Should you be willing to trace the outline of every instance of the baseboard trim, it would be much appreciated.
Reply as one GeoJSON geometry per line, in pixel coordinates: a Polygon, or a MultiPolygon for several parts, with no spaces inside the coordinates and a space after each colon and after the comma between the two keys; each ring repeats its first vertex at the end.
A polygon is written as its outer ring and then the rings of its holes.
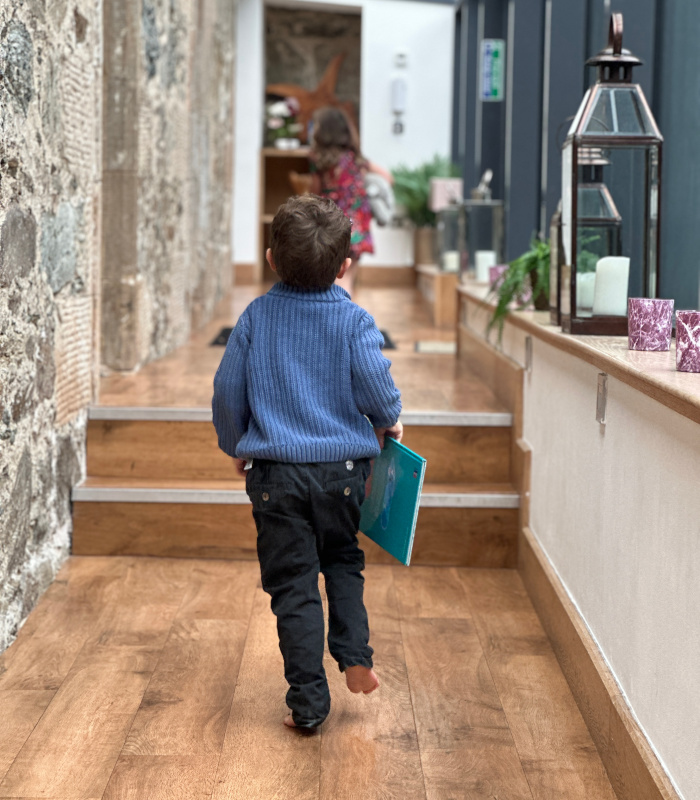
{"type": "Polygon", "coordinates": [[[359,288],[379,288],[412,287],[416,285],[416,274],[413,266],[400,266],[396,267],[384,266],[365,266],[360,263],[357,279],[357,284],[359,288]]]}
{"type": "Polygon", "coordinates": [[[618,800],[681,800],[630,710],[620,690],[589,631],[545,554],[529,528],[524,526],[519,537],[519,560],[518,569],[536,611],[548,636],[561,667],[603,762],[618,800]]]}

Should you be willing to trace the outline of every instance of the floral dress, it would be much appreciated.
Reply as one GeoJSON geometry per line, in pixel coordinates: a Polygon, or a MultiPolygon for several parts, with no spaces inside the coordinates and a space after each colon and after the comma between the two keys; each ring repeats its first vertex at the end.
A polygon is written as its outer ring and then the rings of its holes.
{"type": "Polygon", "coordinates": [[[321,194],[333,200],[352,221],[350,257],[357,260],[362,253],[374,253],[374,246],[370,231],[371,211],[364,184],[364,168],[353,152],[349,150],[341,155],[335,167],[328,170],[319,171],[313,161],[312,155],[311,170],[318,173],[321,183],[321,194]]]}

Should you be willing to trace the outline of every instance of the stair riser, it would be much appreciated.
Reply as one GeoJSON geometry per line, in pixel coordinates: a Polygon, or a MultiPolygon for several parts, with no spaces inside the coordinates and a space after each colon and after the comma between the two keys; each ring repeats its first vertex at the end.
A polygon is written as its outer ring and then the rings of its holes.
{"type": "MultiPolygon", "coordinates": [[[[74,508],[73,555],[119,555],[227,559],[256,559],[256,534],[250,506],[165,503],[106,503],[76,502],[74,508]]],[[[419,513],[412,563],[491,568],[515,567],[517,559],[518,509],[497,509],[423,508],[419,513]]],[[[372,542],[362,537],[368,563],[397,563],[372,542]]]]}
{"type": "MultiPolygon", "coordinates": [[[[208,422],[91,420],[88,425],[87,472],[91,477],[121,477],[151,479],[225,480],[234,476],[231,460],[219,450],[213,426],[208,422]]],[[[503,483],[510,481],[511,429],[506,427],[444,426],[407,426],[403,442],[428,460],[427,480],[437,483],[503,483]]]]}

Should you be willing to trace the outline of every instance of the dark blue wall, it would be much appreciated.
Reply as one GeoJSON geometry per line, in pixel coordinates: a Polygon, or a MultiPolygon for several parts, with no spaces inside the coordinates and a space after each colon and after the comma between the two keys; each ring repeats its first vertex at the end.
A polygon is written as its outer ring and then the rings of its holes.
{"type": "Polygon", "coordinates": [[[453,157],[461,163],[467,192],[478,182],[478,167],[494,169],[494,196],[506,200],[506,256],[510,261],[525,249],[533,232],[545,229],[561,195],[561,145],[586,88],[596,79],[593,71],[584,62],[606,45],[610,9],[624,13],[624,45],[644,62],[635,75],[651,105],[665,139],[661,204],[661,294],[675,299],[678,307],[695,308],[700,304],[700,226],[697,221],[700,204],[700,47],[700,1],[676,0],[579,0],[457,0],[459,24],[467,26],[466,35],[457,35],[455,102],[466,102],[466,127],[455,118],[453,157]],[[479,46],[478,25],[480,4],[484,13],[484,37],[508,39],[510,17],[513,35],[507,53],[512,80],[503,103],[484,103],[479,116],[477,92],[479,46]],[[482,145],[479,165],[476,143],[480,132],[482,145]],[[467,42],[466,60],[461,58],[461,47],[467,42]],[[549,71],[544,57],[549,46],[549,71]],[[509,149],[507,133],[510,129],[512,145],[509,149]]]}

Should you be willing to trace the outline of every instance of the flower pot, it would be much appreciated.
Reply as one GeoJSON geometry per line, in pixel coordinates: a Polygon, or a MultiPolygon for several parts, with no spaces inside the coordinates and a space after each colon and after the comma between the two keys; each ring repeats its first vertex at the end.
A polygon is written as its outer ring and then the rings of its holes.
{"type": "Polygon", "coordinates": [[[416,265],[421,264],[435,264],[435,228],[431,226],[416,227],[414,233],[414,262],[416,265]]]}
{"type": "Polygon", "coordinates": [[[274,141],[274,145],[277,149],[286,150],[294,150],[299,148],[301,143],[299,139],[295,138],[279,138],[274,141]]]}

